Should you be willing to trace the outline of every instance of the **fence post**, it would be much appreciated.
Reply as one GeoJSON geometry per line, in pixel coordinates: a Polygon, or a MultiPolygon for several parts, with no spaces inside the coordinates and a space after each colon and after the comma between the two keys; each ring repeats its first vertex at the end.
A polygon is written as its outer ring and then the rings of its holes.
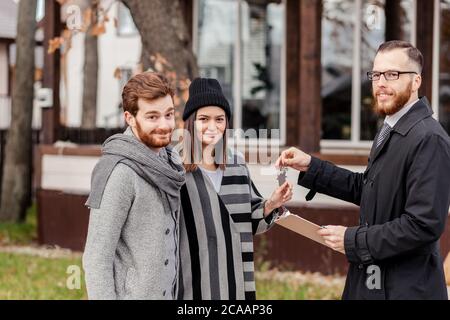
{"type": "MultiPolygon", "coordinates": [[[[5,145],[6,139],[6,135],[7,131],[5,130],[0,130],[0,194],[1,196],[2,182],[3,171],[4,155],[5,145]]],[[[0,201],[1,203],[1,198],[0,201]]]]}

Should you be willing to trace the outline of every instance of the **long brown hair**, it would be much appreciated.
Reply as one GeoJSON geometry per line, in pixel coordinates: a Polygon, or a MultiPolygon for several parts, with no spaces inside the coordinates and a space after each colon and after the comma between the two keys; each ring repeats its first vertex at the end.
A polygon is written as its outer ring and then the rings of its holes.
{"type": "MultiPolygon", "coordinates": [[[[195,112],[189,116],[184,123],[184,133],[189,133],[190,136],[186,137],[183,137],[181,153],[184,169],[185,167],[186,172],[192,172],[198,169],[198,164],[201,159],[197,159],[199,154],[203,158],[203,147],[201,143],[198,139],[196,134],[195,123],[197,112],[195,112]]],[[[225,170],[225,165],[227,162],[227,135],[226,131],[229,127],[229,122],[226,116],[225,118],[226,124],[226,128],[221,140],[217,143],[222,144],[222,148],[219,154],[214,154],[215,158],[221,157],[219,167],[221,170],[225,170]]],[[[217,149],[215,147],[215,152],[217,149]]]]}

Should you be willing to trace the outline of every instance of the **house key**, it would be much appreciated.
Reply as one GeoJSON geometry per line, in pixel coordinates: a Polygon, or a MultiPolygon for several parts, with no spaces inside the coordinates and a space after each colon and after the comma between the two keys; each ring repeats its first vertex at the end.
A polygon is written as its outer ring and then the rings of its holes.
{"type": "MultiPolygon", "coordinates": [[[[281,186],[286,182],[287,178],[287,172],[288,168],[286,167],[280,167],[279,172],[277,176],[277,178],[279,186],[281,186]]],[[[283,216],[289,213],[289,211],[283,206],[282,205],[279,209],[279,216],[283,216]]]]}
{"type": "Polygon", "coordinates": [[[283,185],[286,182],[287,176],[286,176],[288,168],[286,167],[280,167],[279,172],[277,176],[277,178],[279,186],[283,185]]]}

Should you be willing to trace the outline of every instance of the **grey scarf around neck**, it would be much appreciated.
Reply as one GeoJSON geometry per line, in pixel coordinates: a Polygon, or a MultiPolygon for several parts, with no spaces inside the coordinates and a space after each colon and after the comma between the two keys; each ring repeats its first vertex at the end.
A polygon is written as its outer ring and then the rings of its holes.
{"type": "Polygon", "coordinates": [[[102,200],[107,181],[115,166],[119,163],[125,164],[135,171],[140,177],[150,184],[160,189],[161,193],[166,195],[172,212],[178,210],[180,203],[180,190],[185,181],[185,172],[180,158],[171,148],[167,147],[161,150],[162,155],[159,155],[141,142],[134,135],[129,127],[124,134],[117,134],[110,137],[105,141],[102,147],[102,157],[95,167],[92,174],[91,181],[91,191],[85,205],[91,208],[99,208],[102,200]]]}

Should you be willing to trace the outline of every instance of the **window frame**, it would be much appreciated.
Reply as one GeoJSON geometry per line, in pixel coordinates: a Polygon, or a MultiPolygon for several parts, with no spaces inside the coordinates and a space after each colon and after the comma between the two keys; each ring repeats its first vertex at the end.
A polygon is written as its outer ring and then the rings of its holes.
{"type": "MultiPolygon", "coordinates": [[[[281,47],[281,67],[280,76],[281,80],[280,91],[280,118],[279,123],[280,135],[280,139],[246,139],[238,136],[234,140],[237,146],[243,146],[247,145],[251,147],[262,146],[284,146],[286,143],[286,59],[286,35],[287,25],[286,0],[281,0],[282,5],[284,6],[283,21],[284,34],[281,47]]],[[[234,107],[233,114],[233,129],[241,129],[242,125],[242,81],[241,77],[242,51],[242,36],[242,3],[246,0],[234,0],[237,4],[237,14],[239,22],[237,28],[234,50],[233,69],[233,103],[234,107]]],[[[193,51],[197,56],[198,40],[198,20],[199,0],[193,0],[193,24],[192,28],[193,32],[192,39],[193,51]]]]}
{"type": "Polygon", "coordinates": [[[135,25],[133,19],[129,10],[124,4],[119,1],[117,5],[116,14],[117,23],[116,32],[117,37],[126,38],[130,38],[138,36],[140,36],[139,31],[135,25]],[[130,17],[134,27],[134,31],[130,33],[128,33],[121,31],[120,27],[121,23],[121,16],[120,14],[121,10],[128,10],[130,17]]]}
{"type": "MultiPolygon", "coordinates": [[[[370,149],[374,140],[363,140],[360,138],[361,134],[361,82],[362,78],[361,69],[361,54],[363,13],[363,0],[355,0],[355,12],[353,21],[354,25],[353,32],[353,54],[352,81],[351,106],[351,138],[348,140],[321,139],[320,144],[321,149],[370,149]]],[[[417,16],[417,0],[412,0],[413,4],[413,8],[411,26],[411,43],[415,46],[417,40],[416,36],[417,16]]],[[[441,0],[433,0],[437,2],[441,0]]]]}
{"type": "Polygon", "coordinates": [[[439,95],[440,87],[440,51],[441,29],[440,23],[441,21],[441,0],[434,0],[433,26],[433,48],[432,71],[432,94],[431,101],[433,113],[433,117],[439,122],[439,117],[440,99],[439,95]]]}

